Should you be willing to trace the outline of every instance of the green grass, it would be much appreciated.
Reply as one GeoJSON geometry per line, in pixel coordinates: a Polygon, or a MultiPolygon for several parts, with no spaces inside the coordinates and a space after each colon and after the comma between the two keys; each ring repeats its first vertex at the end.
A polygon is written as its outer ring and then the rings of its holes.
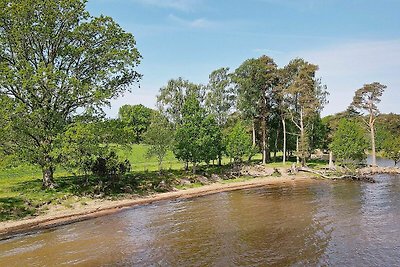
{"type": "MultiPolygon", "coordinates": [[[[195,182],[186,186],[179,186],[179,178],[188,178],[192,176],[191,172],[186,173],[183,169],[183,163],[177,160],[169,151],[162,166],[164,171],[160,174],[158,170],[158,164],[156,158],[146,158],[147,145],[134,145],[130,148],[115,147],[121,159],[128,159],[132,166],[131,172],[117,181],[112,181],[91,176],[74,176],[59,166],[55,173],[55,181],[58,185],[57,189],[42,189],[41,172],[39,168],[31,165],[26,165],[0,170],[0,221],[19,219],[31,215],[37,215],[45,212],[49,205],[56,204],[70,208],[76,202],[84,206],[88,200],[95,198],[103,198],[118,199],[134,194],[139,195],[170,190],[173,186],[179,189],[199,187],[201,183],[195,182]],[[160,187],[162,181],[171,188],[160,187]]],[[[223,158],[223,167],[201,165],[199,173],[203,175],[220,174],[230,168],[229,159],[223,158]]],[[[288,162],[284,165],[280,162],[266,164],[269,167],[290,167],[293,162],[288,162]]],[[[249,177],[241,177],[236,179],[222,181],[222,183],[231,183],[249,180],[249,177]]],[[[261,159],[261,153],[253,157],[252,164],[258,164],[261,159]]],[[[327,163],[314,161],[308,164],[313,167],[325,165],[327,163]]]]}

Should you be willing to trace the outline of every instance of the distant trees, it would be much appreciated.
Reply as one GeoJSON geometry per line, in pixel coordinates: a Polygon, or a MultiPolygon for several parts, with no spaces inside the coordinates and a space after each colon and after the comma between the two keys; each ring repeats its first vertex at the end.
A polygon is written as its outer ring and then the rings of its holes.
{"type": "Polygon", "coordinates": [[[372,165],[376,167],[376,156],[375,133],[375,123],[376,119],[379,114],[379,110],[377,104],[381,102],[380,98],[386,88],[386,86],[376,82],[370,84],[366,84],[361,88],[357,90],[353,99],[351,106],[357,110],[361,112],[367,112],[368,120],[363,119],[363,120],[369,128],[371,139],[372,161],[372,165]]]}
{"type": "Polygon", "coordinates": [[[140,77],[136,69],[141,57],[137,49],[133,35],[124,31],[112,18],[104,16],[92,17],[85,9],[85,0],[25,1],[0,1],[0,112],[6,114],[2,123],[7,131],[7,138],[0,141],[2,146],[6,146],[21,158],[41,167],[43,175],[43,187],[54,187],[53,175],[59,156],[54,152],[58,151],[56,139],[68,129],[68,125],[79,115],[98,115],[102,113],[101,107],[108,104],[110,99],[120,95],[128,89],[130,85],[138,81],[140,77]]]}
{"type": "Polygon", "coordinates": [[[130,136],[131,143],[140,143],[143,139],[142,135],[146,132],[151,120],[154,110],[146,107],[141,104],[137,105],[123,105],[119,110],[118,115],[119,119],[123,124],[124,129],[128,136],[130,136]]]}

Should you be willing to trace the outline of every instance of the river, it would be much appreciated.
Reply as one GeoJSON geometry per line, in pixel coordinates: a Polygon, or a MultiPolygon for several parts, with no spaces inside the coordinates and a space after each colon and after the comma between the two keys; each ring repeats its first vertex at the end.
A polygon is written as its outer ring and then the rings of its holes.
{"type": "Polygon", "coordinates": [[[292,182],[280,185],[223,193],[187,200],[167,201],[126,210],[119,213],[38,232],[33,234],[17,236],[11,239],[0,241],[0,266],[61,266],[65,265],[92,266],[259,266],[272,265],[285,266],[314,265],[353,266],[400,266],[400,175],[377,175],[377,183],[312,181],[292,182]]]}

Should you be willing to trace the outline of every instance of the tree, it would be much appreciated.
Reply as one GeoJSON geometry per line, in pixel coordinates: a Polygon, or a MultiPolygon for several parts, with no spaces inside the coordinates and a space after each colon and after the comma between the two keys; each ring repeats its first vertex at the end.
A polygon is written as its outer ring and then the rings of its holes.
{"type": "Polygon", "coordinates": [[[375,134],[375,123],[376,119],[380,112],[377,106],[377,104],[381,102],[380,98],[386,88],[386,86],[376,82],[370,84],[366,84],[361,88],[356,91],[351,106],[358,110],[362,113],[367,111],[368,116],[368,120],[363,119],[366,124],[369,128],[370,136],[371,140],[372,158],[372,165],[376,167],[376,157],[375,134]]]}
{"type": "Polygon", "coordinates": [[[86,0],[56,0],[52,1],[36,0],[23,0],[7,1],[0,1],[0,90],[1,112],[7,114],[5,123],[8,133],[8,140],[1,140],[2,145],[8,145],[24,159],[40,166],[42,170],[44,187],[54,187],[53,176],[58,157],[53,153],[56,149],[55,138],[64,134],[69,124],[79,113],[102,114],[102,106],[109,104],[109,99],[119,96],[132,84],[138,81],[140,76],[135,69],[141,59],[133,35],[124,31],[112,18],[104,16],[93,17],[85,10],[86,0]]]}
{"type": "Polygon", "coordinates": [[[229,72],[229,68],[221,68],[212,72],[209,77],[209,82],[206,88],[207,91],[205,99],[205,106],[209,114],[212,114],[215,118],[217,123],[220,127],[224,126],[231,111],[234,104],[235,97],[231,79],[229,72]]]}
{"type": "Polygon", "coordinates": [[[147,131],[144,135],[144,142],[150,146],[147,152],[147,157],[151,157],[156,156],[158,163],[160,172],[162,169],[162,163],[165,156],[171,146],[174,136],[173,130],[169,122],[164,117],[159,114],[154,114],[151,120],[151,123],[147,131]]]}
{"type": "Polygon", "coordinates": [[[177,158],[186,162],[191,162],[193,165],[193,172],[195,174],[198,163],[203,161],[208,162],[216,159],[219,154],[218,148],[220,147],[219,142],[222,142],[221,131],[212,115],[207,115],[205,109],[201,107],[199,101],[194,94],[186,99],[182,109],[182,122],[177,128],[175,136],[174,153],[177,158]]]}
{"type": "Polygon", "coordinates": [[[204,99],[204,87],[200,85],[195,84],[181,78],[177,79],[171,79],[165,87],[160,88],[160,93],[157,97],[157,104],[160,111],[169,121],[173,123],[175,127],[182,123],[182,112],[183,106],[187,97],[193,95],[202,103],[204,99]]]}
{"type": "Polygon", "coordinates": [[[386,157],[394,161],[394,165],[396,166],[400,161],[400,136],[391,136],[391,138],[387,138],[383,145],[385,158],[386,157]]]}
{"type": "Polygon", "coordinates": [[[360,124],[353,120],[342,119],[339,123],[338,128],[333,137],[333,141],[330,145],[331,150],[336,157],[337,161],[341,161],[345,164],[353,163],[356,161],[360,161],[365,159],[366,157],[365,151],[368,147],[367,143],[365,139],[365,134],[363,129],[360,124]]]}
{"type": "MultiPolygon", "coordinates": [[[[234,93],[234,89],[232,85],[231,76],[229,73],[229,68],[221,68],[212,72],[209,77],[209,82],[206,88],[207,91],[205,101],[205,106],[208,113],[212,115],[215,119],[218,127],[224,127],[231,112],[234,105],[235,96],[234,93]]],[[[219,151],[218,160],[218,164],[221,165],[223,148],[223,143],[215,137],[217,144],[213,144],[210,148],[215,149],[219,151]]],[[[215,129],[214,133],[220,134],[222,131],[215,129]]]]}
{"type": "Polygon", "coordinates": [[[128,135],[132,136],[133,143],[140,143],[143,139],[142,135],[146,132],[151,120],[152,115],[154,111],[151,109],[146,107],[141,104],[137,105],[124,105],[120,107],[118,115],[120,121],[124,124],[124,128],[128,135]]]}
{"type": "Polygon", "coordinates": [[[326,90],[326,86],[321,85],[321,81],[315,77],[318,66],[309,63],[301,59],[292,60],[286,67],[290,75],[292,80],[286,90],[286,93],[288,97],[289,105],[288,111],[292,121],[299,131],[297,155],[301,158],[302,167],[306,165],[306,159],[309,154],[309,137],[306,131],[307,127],[307,123],[311,122],[314,117],[319,114],[327,102],[326,98],[328,94],[326,90]]]}
{"type": "Polygon", "coordinates": [[[272,58],[267,56],[263,56],[257,59],[250,59],[245,61],[239,68],[235,70],[234,80],[237,85],[238,95],[238,109],[241,111],[245,118],[253,120],[253,145],[255,145],[255,120],[259,119],[261,123],[261,145],[263,157],[262,161],[264,165],[269,159],[269,150],[267,144],[268,135],[267,126],[267,121],[271,111],[273,100],[273,89],[277,82],[276,65],[272,58]]]}
{"type": "Polygon", "coordinates": [[[226,132],[225,143],[226,141],[226,152],[229,157],[233,159],[235,164],[241,163],[243,157],[250,154],[252,151],[252,145],[250,136],[248,135],[246,127],[241,123],[243,122],[238,121],[233,128],[226,132]]]}

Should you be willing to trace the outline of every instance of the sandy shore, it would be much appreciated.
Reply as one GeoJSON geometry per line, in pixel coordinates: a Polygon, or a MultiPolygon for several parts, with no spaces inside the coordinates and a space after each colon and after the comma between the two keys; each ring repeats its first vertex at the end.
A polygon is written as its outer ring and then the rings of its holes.
{"type": "Polygon", "coordinates": [[[0,239],[4,239],[16,234],[25,233],[42,229],[50,228],[75,222],[115,213],[125,209],[137,206],[150,204],[155,202],[167,200],[193,198],[222,192],[259,187],[264,186],[291,183],[301,181],[311,181],[310,176],[304,175],[299,175],[295,177],[286,175],[281,177],[269,177],[257,178],[242,182],[235,182],[227,184],[216,183],[196,188],[182,190],[164,193],[156,194],[144,197],[112,201],[110,200],[92,200],[85,205],[81,205],[68,209],[50,209],[45,215],[41,215],[36,217],[22,220],[2,222],[0,224],[0,239]]]}

